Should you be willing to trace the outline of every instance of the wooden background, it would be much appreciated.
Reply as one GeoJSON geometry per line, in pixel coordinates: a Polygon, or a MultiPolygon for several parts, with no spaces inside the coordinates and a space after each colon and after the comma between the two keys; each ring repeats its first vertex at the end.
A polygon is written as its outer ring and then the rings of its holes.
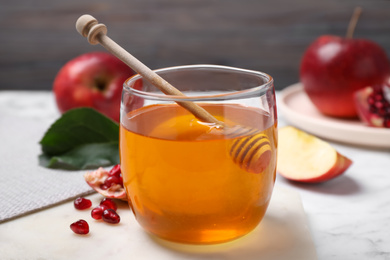
{"type": "Polygon", "coordinates": [[[355,34],[356,38],[367,38],[377,42],[385,49],[390,57],[390,0],[214,0],[110,0],[104,1],[82,0],[0,0],[0,89],[21,90],[49,90],[57,72],[67,61],[83,53],[104,50],[99,46],[92,46],[76,32],[74,23],[81,14],[89,13],[108,26],[109,36],[150,67],[154,69],[168,66],[203,63],[228,65],[267,72],[274,77],[277,90],[299,81],[298,71],[301,57],[305,49],[314,39],[323,34],[345,35],[347,25],[354,7],[358,5],[364,8],[355,34]]]}

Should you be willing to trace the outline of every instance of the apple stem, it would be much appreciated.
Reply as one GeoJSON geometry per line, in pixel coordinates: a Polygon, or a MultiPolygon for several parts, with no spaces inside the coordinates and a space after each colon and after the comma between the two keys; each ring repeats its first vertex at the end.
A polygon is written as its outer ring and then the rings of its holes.
{"type": "Polygon", "coordinates": [[[346,35],[346,38],[350,38],[349,39],[353,38],[354,30],[355,32],[356,25],[362,12],[362,8],[360,7],[356,7],[354,10],[353,14],[349,23],[346,35]]]}

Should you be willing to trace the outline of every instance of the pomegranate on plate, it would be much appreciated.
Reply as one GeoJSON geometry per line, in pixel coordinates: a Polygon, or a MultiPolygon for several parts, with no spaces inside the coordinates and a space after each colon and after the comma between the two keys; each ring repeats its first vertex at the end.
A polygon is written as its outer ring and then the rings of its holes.
{"type": "Polygon", "coordinates": [[[359,117],[366,125],[375,127],[379,127],[390,128],[390,82],[384,84],[378,85],[369,86],[355,92],[355,103],[356,107],[359,117]]]}

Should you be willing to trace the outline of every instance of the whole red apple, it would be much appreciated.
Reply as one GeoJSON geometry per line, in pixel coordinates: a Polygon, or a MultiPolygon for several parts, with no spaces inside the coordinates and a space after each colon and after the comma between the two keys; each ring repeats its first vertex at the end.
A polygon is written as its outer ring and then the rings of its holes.
{"type": "Polygon", "coordinates": [[[89,107],[93,108],[112,119],[119,122],[121,96],[123,84],[126,79],[135,74],[134,71],[117,58],[108,53],[98,52],[94,52],[81,55],[67,62],[59,71],[54,81],[53,89],[58,107],[61,113],[63,113],[70,109],[80,107],[89,107]]]}
{"type": "Polygon", "coordinates": [[[305,91],[317,109],[325,115],[339,117],[357,117],[357,112],[354,103],[354,92],[369,85],[379,84],[385,81],[390,74],[390,64],[385,51],[377,43],[364,39],[343,38],[329,35],[325,35],[320,37],[311,44],[306,51],[303,56],[300,69],[300,80],[302,83],[305,91]]]}

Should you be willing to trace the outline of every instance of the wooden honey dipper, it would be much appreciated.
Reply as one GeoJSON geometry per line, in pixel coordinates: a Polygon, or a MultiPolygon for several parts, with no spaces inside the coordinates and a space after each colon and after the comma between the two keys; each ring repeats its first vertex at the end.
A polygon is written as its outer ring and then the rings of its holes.
{"type": "MultiPolygon", "coordinates": [[[[267,136],[256,129],[239,126],[228,127],[222,122],[218,120],[204,109],[195,103],[190,101],[175,101],[181,106],[191,113],[202,122],[211,123],[216,125],[225,131],[226,136],[230,138],[235,138],[231,145],[230,151],[230,155],[237,164],[242,168],[253,173],[261,173],[269,164],[272,154],[271,144],[267,136]],[[241,138],[234,137],[245,136],[241,138]]],[[[103,24],[99,24],[97,20],[92,16],[87,14],[79,17],[76,23],[76,29],[82,36],[87,38],[89,43],[93,45],[99,44],[117,57],[139,74],[159,89],[165,94],[169,95],[186,97],[185,95],[166,81],[107,36],[107,27],[103,24]]]]}

